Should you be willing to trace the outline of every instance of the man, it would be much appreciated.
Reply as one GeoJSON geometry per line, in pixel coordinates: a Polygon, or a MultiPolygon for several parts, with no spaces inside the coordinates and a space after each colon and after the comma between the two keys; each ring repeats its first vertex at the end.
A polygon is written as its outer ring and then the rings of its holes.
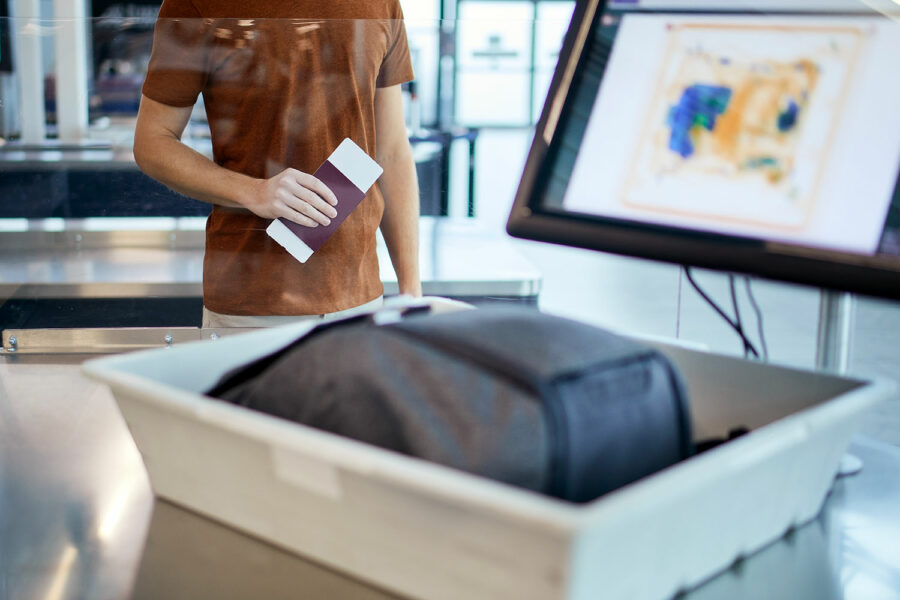
{"type": "Polygon", "coordinates": [[[418,192],[414,165],[404,123],[400,85],[413,77],[399,0],[245,0],[163,0],[135,132],[134,156],[143,171],[183,194],[214,204],[208,223],[203,279],[204,326],[256,326],[273,324],[302,315],[326,315],[379,303],[383,290],[378,271],[375,236],[379,224],[403,294],[421,296],[417,254],[418,192]],[[328,241],[305,263],[299,263],[264,232],[271,219],[282,217],[308,227],[328,224],[338,199],[311,174],[347,136],[383,166],[384,175],[328,241]],[[212,136],[213,162],[180,141],[199,94],[203,95],[212,136]]]}

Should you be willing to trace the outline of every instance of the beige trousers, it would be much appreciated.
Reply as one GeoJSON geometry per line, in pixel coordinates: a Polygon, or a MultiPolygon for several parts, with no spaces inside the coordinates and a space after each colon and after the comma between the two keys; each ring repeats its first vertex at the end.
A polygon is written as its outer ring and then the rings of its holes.
{"type": "Polygon", "coordinates": [[[202,328],[255,328],[272,327],[307,320],[328,320],[351,316],[358,313],[380,308],[383,304],[383,297],[381,296],[374,300],[356,307],[331,313],[323,314],[288,316],[255,316],[229,315],[213,312],[205,307],[203,308],[202,323],[202,328]]]}

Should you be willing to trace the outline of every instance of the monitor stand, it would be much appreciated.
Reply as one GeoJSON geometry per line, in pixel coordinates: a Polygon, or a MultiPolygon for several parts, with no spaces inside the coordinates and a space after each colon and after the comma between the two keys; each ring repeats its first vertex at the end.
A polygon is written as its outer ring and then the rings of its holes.
{"type": "MultiPolygon", "coordinates": [[[[816,366],[818,370],[839,375],[845,374],[848,369],[851,350],[855,317],[855,299],[850,293],[822,290],[821,294],[818,329],[816,357],[816,366]]],[[[862,470],[863,462],[853,454],[848,453],[843,456],[838,471],[838,476],[854,475],[862,470]]]]}
{"type": "Polygon", "coordinates": [[[847,373],[852,343],[853,328],[855,317],[855,302],[851,293],[823,290],[821,294],[819,316],[816,358],[816,368],[820,370],[840,375],[847,373]]]}

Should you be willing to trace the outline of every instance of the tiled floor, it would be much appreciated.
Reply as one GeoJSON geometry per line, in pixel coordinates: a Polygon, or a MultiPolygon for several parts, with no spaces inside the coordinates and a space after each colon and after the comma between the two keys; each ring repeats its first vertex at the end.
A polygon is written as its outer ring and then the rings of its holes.
{"type": "MultiPolygon", "coordinates": [[[[742,351],[737,337],[688,285],[676,266],[533,242],[516,240],[514,245],[544,274],[541,309],[610,328],[652,336],[676,337],[705,345],[714,351],[739,355],[742,351]]],[[[757,280],[752,285],[763,313],[765,333],[772,362],[808,368],[814,368],[820,297],[818,289],[757,280]]],[[[478,219],[489,227],[503,231],[530,141],[531,131],[483,131],[478,142],[476,193],[478,219]]],[[[866,298],[856,298],[856,314],[849,373],[856,375],[900,378],[900,304],[866,298]]],[[[862,433],[900,445],[900,396],[899,392],[893,400],[884,404],[867,418],[862,433]]],[[[727,278],[723,273],[699,272],[698,281],[721,303],[729,303],[727,278]]],[[[744,296],[741,303],[742,315],[755,337],[755,319],[749,303],[744,296]]]]}

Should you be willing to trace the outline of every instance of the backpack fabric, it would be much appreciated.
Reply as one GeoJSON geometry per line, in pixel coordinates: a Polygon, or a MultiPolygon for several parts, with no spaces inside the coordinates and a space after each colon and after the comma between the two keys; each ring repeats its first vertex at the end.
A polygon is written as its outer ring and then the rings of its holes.
{"type": "Polygon", "coordinates": [[[689,405],[682,381],[670,361],[660,352],[630,339],[579,322],[543,314],[534,309],[514,306],[429,315],[413,315],[385,325],[368,316],[322,325],[285,348],[227,374],[208,395],[269,414],[384,448],[573,502],[586,502],[691,456],[692,450],[689,405]]]}

